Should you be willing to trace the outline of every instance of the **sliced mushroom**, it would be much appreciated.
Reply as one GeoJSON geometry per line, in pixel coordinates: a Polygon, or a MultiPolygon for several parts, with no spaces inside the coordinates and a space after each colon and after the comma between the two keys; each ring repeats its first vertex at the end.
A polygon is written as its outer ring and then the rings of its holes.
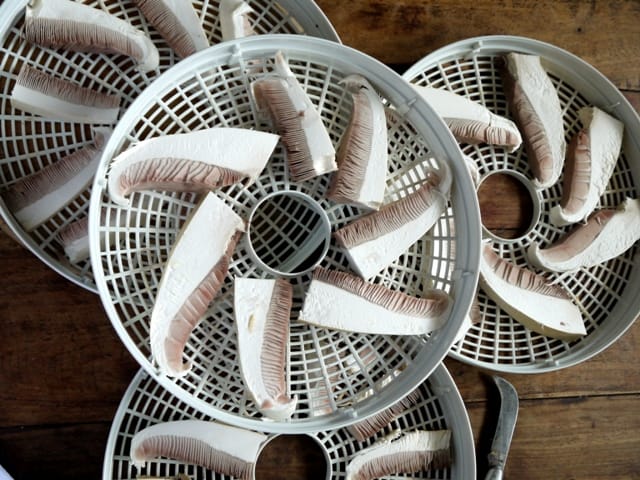
{"type": "Polygon", "coordinates": [[[369,279],[385,268],[398,258],[412,245],[427,233],[440,217],[446,208],[450,183],[450,175],[447,170],[442,176],[431,171],[426,181],[415,191],[396,201],[383,205],[379,211],[370,213],[355,220],[334,232],[334,236],[338,244],[343,247],[351,265],[363,279],[369,279]]]}
{"type": "Polygon", "coordinates": [[[159,63],[159,53],[152,41],[141,31],[135,28],[129,23],[102,10],[71,0],[34,0],[27,3],[25,19],[25,37],[27,41],[41,46],[87,52],[120,54],[132,57],[137,63],[139,70],[144,72],[155,70],[159,63]]]}
{"type": "Polygon", "coordinates": [[[604,209],[594,212],[585,224],[581,224],[548,248],[542,249],[535,243],[530,246],[527,253],[531,263],[540,268],[558,272],[575,271],[581,268],[588,268],[605,262],[622,254],[634,245],[640,238],[640,199],[627,198],[617,209],[604,209]]]}
{"type": "Polygon", "coordinates": [[[131,441],[130,458],[135,467],[139,469],[145,468],[147,462],[159,457],[166,457],[171,459],[204,467],[224,475],[229,475],[239,479],[252,480],[259,453],[268,437],[264,434],[212,421],[194,420],[183,420],[155,424],[136,433],[131,441]]]}
{"type": "Polygon", "coordinates": [[[14,108],[27,112],[51,118],[91,124],[111,124],[116,122],[119,114],[121,99],[120,95],[102,93],[92,89],[79,86],[72,82],[42,72],[24,63],[21,68],[11,94],[11,103],[14,108]]]}
{"type": "Polygon", "coordinates": [[[512,152],[518,149],[522,141],[521,135],[515,123],[508,119],[493,113],[483,105],[447,90],[419,85],[412,85],[418,92],[443,119],[458,142],[474,144],[483,143],[506,147],[512,152]]]}
{"type": "Polygon", "coordinates": [[[447,467],[451,465],[451,453],[450,446],[451,430],[428,431],[424,429],[404,434],[396,438],[385,438],[356,453],[347,466],[346,473],[346,480],[371,480],[381,477],[395,474],[420,472],[429,469],[438,469],[447,467]]]}
{"type": "Polygon", "coordinates": [[[8,208],[26,231],[32,231],[60,210],[83,191],[90,186],[101,158],[103,148],[111,134],[111,129],[99,127],[94,129],[94,139],[92,145],[88,145],[25,177],[12,184],[3,194],[4,199],[8,208]]]}
{"type": "Polygon", "coordinates": [[[484,244],[482,251],[480,266],[480,286],[496,303],[516,320],[531,330],[542,335],[563,340],[574,340],[586,334],[584,323],[579,309],[571,300],[568,294],[559,286],[549,284],[544,278],[525,268],[511,263],[503,259],[494,252],[489,244],[484,244]]]}
{"type": "Polygon", "coordinates": [[[238,340],[239,363],[243,379],[248,390],[261,413],[270,418],[277,420],[285,420],[291,417],[295,409],[297,401],[288,396],[285,376],[287,344],[289,337],[289,323],[291,311],[293,290],[291,284],[285,279],[262,279],[236,278],[234,284],[234,310],[238,340]]]}
{"type": "Polygon", "coordinates": [[[183,364],[182,359],[183,351],[191,333],[207,310],[210,303],[217,294],[226,276],[231,258],[237,242],[245,229],[245,222],[221,199],[210,191],[194,210],[181,230],[171,251],[161,278],[151,317],[150,327],[151,349],[153,357],[162,373],[169,376],[183,376],[189,372],[191,364],[183,364]]]}
{"type": "Polygon", "coordinates": [[[411,296],[398,291],[394,291],[382,285],[368,283],[356,276],[344,272],[327,270],[319,267],[314,270],[311,283],[307,291],[302,309],[298,320],[322,327],[353,332],[396,335],[415,335],[426,334],[440,328],[448,318],[451,302],[450,297],[442,291],[433,289],[426,291],[422,297],[411,296]]]}
{"type": "Polygon", "coordinates": [[[135,4],[149,22],[162,36],[168,44],[181,58],[185,58],[194,53],[208,47],[209,43],[203,29],[202,24],[195,11],[191,0],[134,0],[135,4]]]}
{"type": "Polygon", "coordinates": [[[161,136],[138,142],[117,156],[110,166],[108,182],[109,195],[115,203],[126,206],[130,203],[126,196],[135,191],[153,189],[202,192],[239,182],[244,179],[253,182],[263,170],[277,143],[279,136],[268,133],[239,128],[214,127],[187,133],[161,136]]]}
{"type": "Polygon", "coordinates": [[[293,181],[301,182],[336,170],[335,151],[327,130],[319,113],[291,70],[281,51],[275,54],[275,72],[257,79],[251,83],[251,91],[259,112],[265,113],[270,117],[282,139],[286,149],[290,174],[293,181]]]}
{"type": "Polygon", "coordinates": [[[219,18],[222,36],[222,40],[225,41],[250,36],[256,33],[251,24],[250,14],[255,13],[252,7],[246,2],[242,0],[221,0],[219,7],[219,18]]]}
{"type": "Polygon", "coordinates": [[[505,63],[502,73],[505,93],[509,102],[512,114],[522,134],[529,162],[534,178],[534,185],[540,189],[551,187],[556,183],[562,171],[564,161],[566,144],[564,138],[563,115],[558,95],[538,56],[515,53],[508,53],[504,58],[505,63]]]}
{"type": "Polygon", "coordinates": [[[378,210],[383,201],[384,196],[388,157],[387,146],[387,128],[385,110],[379,97],[369,82],[361,76],[354,74],[345,78],[343,82],[353,97],[353,108],[349,123],[340,144],[337,154],[338,171],[333,176],[331,186],[327,196],[336,202],[352,204],[378,210]]]}
{"type": "Polygon", "coordinates": [[[551,221],[555,224],[560,226],[580,222],[586,219],[596,207],[600,197],[604,192],[617,162],[621,149],[624,128],[624,124],[596,107],[583,107],[578,113],[584,128],[575,136],[569,146],[564,170],[563,193],[560,204],[553,207],[550,212],[551,221]]]}

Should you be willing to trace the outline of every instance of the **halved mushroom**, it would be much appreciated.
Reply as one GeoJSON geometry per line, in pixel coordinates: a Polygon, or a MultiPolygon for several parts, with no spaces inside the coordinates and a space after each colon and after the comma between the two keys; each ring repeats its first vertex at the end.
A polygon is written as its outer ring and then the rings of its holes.
{"type": "Polygon", "coordinates": [[[345,78],[342,82],[353,96],[353,108],[349,123],[337,152],[338,171],[333,175],[332,182],[327,197],[337,202],[352,204],[378,210],[383,201],[384,196],[388,157],[386,116],[384,106],[371,84],[362,76],[354,74],[345,78]]]}
{"type": "Polygon", "coordinates": [[[508,52],[504,57],[505,64],[502,72],[505,94],[509,102],[512,114],[523,136],[529,162],[534,178],[534,185],[540,189],[551,187],[556,183],[562,171],[565,154],[565,142],[562,109],[558,95],[538,56],[508,52]]]}
{"type": "Polygon", "coordinates": [[[231,40],[250,36],[256,34],[251,24],[250,15],[255,12],[252,7],[246,2],[242,0],[221,0],[219,7],[219,19],[223,41],[231,40]]]}
{"type": "Polygon", "coordinates": [[[463,96],[444,89],[436,88],[414,84],[413,86],[418,92],[443,119],[458,142],[474,144],[484,143],[506,147],[512,152],[518,149],[522,141],[521,135],[515,123],[508,119],[492,112],[482,104],[473,101],[463,96]]]}
{"type": "Polygon", "coordinates": [[[236,278],[234,282],[234,310],[238,340],[238,350],[240,367],[244,383],[261,413],[270,418],[277,420],[285,420],[291,417],[295,409],[297,400],[288,396],[285,378],[287,344],[289,337],[289,323],[291,311],[293,290],[291,284],[285,279],[262,279],[236,278]]]}
{"type": "Polygon", "coordinates": [[[132,57],[137,63],[138,69],[144,72],[155,70],[159,63],[159,53],[152,41],[141,31],[135,28],[129,23],[102,10],[71,0],[34,0],[27,3],[25,19],[25,37],[27,41],[46,47],[63,48],[74,51],[121,54],[132,57]]]}
{"type": "Polygon", "coordinates": [[[275,71],[252,82],[251,90],[258,112],[268,114],[285,145],[291,178],[298,183],[336,170],[335,150],[327,130],[319,113],[291,70],[282,52],[276,52],[275,57],[275,71]]]}
{"type": "Polygon", "coordinates": [[[447,319],[451,304],[451,299],[445,292],[434,289],[427,290],[422,297],[416,297],[392,290],[382,285],[367,283],[357,276],[344,272],[329,270],[319,267],[314,270],[299,317],[300,321],[327,328],[353,332],[396,335],[417,335],[426,334],[440,328],[447,319]]]}
{"type": "Polygon", "coordinates": [[[90,186],[101,158],[103,148],[111,134],[111,129],[99,127],[93,130],[94,135],[93,144],[84,147],[66,156],[36,172],[21,179],[11,185],[3,194],[4,199],[8,208],[26,231],[32,231],[47,220],[90,186]]]}
{"type": "Polygon", "coordinates": [[[579,309],[571,300],[568,294],[559,286],[549,284],[546,279],[523,267],[518,266],[507,261],[494,252],[489,244],[484,244],[482,251],[480,266],[480,286],[496,303],[516,320],[531,330],[542,335],[563,340],[574,340],[586,334],[584,323],[579,309]]]}
{"type": "Polygon", "coordinates": [[[621,148],[624,128],[624,124],[596,107],[583,107],[577,112],[584,127],[573,139],[569,146],[565,165],[563,184],[563,194],[560,204],[553,207],[550,212],[551,221],[555,224],[561,226],[578,222],[585,220],[596,207],[600,197],[604,192],[615,167],[621,148]]]}
{"type": "Polygon", "coordinates": [[[627,198],[617,209],[604,209],[594,212],[589,218],[585,224],[580,224],[556,243],[545,249],[541,249],[537,244],[533,243],[529,248],[527,253],[531,263],[540,268],[558,272],[575,271],[581,268],[588,268],[607,261],[620,255],[633,246],[640,238],[640,199],[627,198]]]}
{"type": "Polygon", "coordinates": [[[182,420],[159,423],[145,428],[135,434],[131,442],[130,453],[131,461],[137,469],[145,468],[147,462],[159,457],[166,457],[171,459],[204,467],[224,475],[229,475],[239,479],[248,480],[252,479],[260,450],[269,437],[264,434],[212,421],[196,420],[182,420]]]}
{"type": "Polygon", "coordinates": [[[277,143],[279,136],[268,133],[239,128],[214,127],[187,133],[161,136],[141,141],[119,154],[113,161],[110,167],[108,182],[109,195],[115,203],[126,206],[130,203],[126,196],[135,191],[153,189],[202,192],[239,182],[244,179],[253,182],[263,170],[277,143]]]}
{"type": "Polygon", "coordinates": [[[40,71],[24,63],[21,68],[11,94],[11,105],[16,109],[50,118],[59,119],[91,124],[111,124],[116,122],[119,114],[121,98],[119,95],[102,93],[93,89],[82,87],[70,81],[55,77],[40,71]]]}
{"type": "Polygon", "coordinates": [[[162,36],[168,44],[181,58],[185,58],[194,53],[208,47],[209,43],[203,29],[202,24],[195,11],[191,0],[134,0],[135,4],[149,22],[162,36]]]}
{"type": "Polygon", "coordinates": [[[412,245],[427,233],[441,216],[447,205],[450,182],[450,174],[447,170],[441,175],[432,171],[422,185],[415,191],[396,201],[383,205],[379,211],[370,213],[355,220],[334,232],[334,237],[339,245],[343,247],[351,265],[363,279],[369,279],[385,268],[398,258],[412,245]]]}
{"type": "Polygon", "coordinates": [[[450,440],[451,430],[438,430],[434,431],[418,430],[397,437],[385,438],[356,453],[347,466],[346,473],[346,480],[369,480],[398,473],[413,473],[431,469],[438,469],[450,466],[451,460],[450,440]]]}
{"type": "Polygon", "coordinates": [[[190,369],[190,364],[183,364],[182,355],[189,336],[207,310],[209,304],[217,294],[226,276],[231,258],[237,242],[245,229],[245,222],[221,199],[210,191],[194,210],[181,230],[171,251],[161,278],[151,317],[150,327],[151,349],[153,357],[162,373],[169,376],[184,376],[190,369]]]}

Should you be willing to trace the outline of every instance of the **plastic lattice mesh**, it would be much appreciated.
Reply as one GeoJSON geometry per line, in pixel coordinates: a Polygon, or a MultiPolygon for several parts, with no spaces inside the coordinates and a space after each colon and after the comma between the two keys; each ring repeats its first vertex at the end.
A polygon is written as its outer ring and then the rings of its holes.
{"type": "MultiPolygon", "coordinates": [[[[446,89],[485,105],[495,114],[510,117],[496,60],[503,53],[514,51],[540,56],[559,97],[563,113],[565,138],[568,143],[581,128],[578,112],[581,107],[594,105],[612,114],[625,123],[625,136],[622,150],[614,172],[598,206],[615,208],[627,197],[637,198],[637,183],[640,178],[639,125],[637,115],[616,89],[597,72],[579,59],[555,47],[530,40],[514,37],[484,37],[460,42],[435,52],[415,64],[403,76],[412,83],[446,89]]],[[[568,366],[587,359],[609,345],[631,325],[640,310],[637,300],[638,281],[637,245],[624,254],[601,265],[571,273],[556,274],[543,272],[549,280],[562,286],[580,308],[588,335],[571,342],[557,340],[531,332],[498,307],[481,289],[477,298],[481,314],[481,322],[471,328],[465,337],[452,348],[451,354],[454,358],[487,368],[512,372],[544,371],[568,366]]],[[[533,241],[543,246],[551,244],[561,237],[569,227],[556,227],[550,221],[549,210],[560,201],[562,193],[562,179],[553,187],[537,191],[529,184],[529,190],[533,191],[534,217],[531,227],[517,239],[501,238],[485,230],[485,237],[489,238],[495,251],[504,258],[518,265],[529,267],[525,251],[533,241]]],[[[482,145],[462,145],[463,152],[474,160],[482,179],[494,174],[507,172],[528,183],[532,177],[524,147],[511,154],[502,148],[482,145]]]]}
{"type": "MultiPolygon", "coordinates": [[[[448,468],[428,470],[411,474],[411,478],[448,479],[462,479],[475,478],[475,458],[473,438],[466,410],[453,381],[444,366],[439,366],[425,383],[418,387],[417,401],[374,436],[362,442],[357,441],[346,428],[318,432],[308,435],[315,439],[324,451],[327,462],[327,480],[344,479],[347,465],[356,453],[398,429],[406,433],[417,430],[451,430],[452,465],[448,468]]],[[[103,480],[136,479],[141,475],[171,477],[183,473],[193,480],[208,479],[225,479],[229,477],[204,468],[161,457],[148,463],[144,470],[138,471],[130,461],[130,446],[135,434],[148,426],[163,422],[192,419],[213,420],[178,399],[141,370],[133,380],[123,398],[113,421],[107,445],[103,467],[103,480]]]]}
{"type": "MultiPolygon", "coordinates": [[[[110,160],[133,142],[161,135],[217,126],[271,129],[257,114],[249,92],[250,79],[271,71],[275,51],[283,51],[291,68],[320,113],[334,144],[338,144],[350,118],[351,97],[340,82],[346,75],[357,72],[370,79],[389,106],[388,128],[390,161],[385,202],[413,192],[431,170],[451,169],[455,185],[449,207],[435,227],[372,281],[418,297],[428,286],[445,290],[455,301],[447,325],[431,336],[390,336],[357,334],[319,328],[296,321],[311,274],[305,273],[289,278],[295,291],[289,336],[286,377],[291,394],[299,397],[296,411],[290,422],[265,422],[249,398],[239,370],[233,307],[233,279],[239,277],[270,278],[251,255],[246,234],[237,246],[225,281],[204,318],[189,337],[184,356],[193,365],[190,374],[177,380],[159,376],[158,380],[183,400],[223,421],[253,428],[291,433],[343,425],[398,400],[433,370],[446,354],[469,306],[477,277],[479,221],[476,199],[457,147],[448,135],[444,124],[421,102],[402,113],[403,103],[416,95],[396,74],[361,54],[333,43],[302,37],[270,36],[208,50],[207,54],[187,60],[147,91],[121,121],[99,168],[97,185],[105,186],[110,160]],[[432,115],[430,124],[423,120],[422,114],[432,115]],[[454,232],[470,232],[461,236],[454,232]]],[[[92,256],[98,287],[108,314],[127,347],[147,370],[155,373],[149,345],[149,321],[164,266],[180,228],[197,201],[197,195],[150,191],[133,194],[131,208],[113,205],[106,192],[94,191],[91,202],[92,256]]],[[[289,179],[284,153],[279,143],[261,175],[248,187],[236,185],[215,191],[240,216],[247,219],[257,203],[274,192],[301,192],[315,200],[328,218],[332,231],[363,214],[363,210],[329,201],[324,197],[331,177],[326,174],[298,184],[289,179]]],[[[321,266],[331,269],[350,270],[346,257],[332,240],[321,266]]]]}
{"type": "MultiPolygon", "coordinates": [[[[144,88],[180,59],[142,15],[132,1],[122,0],[88,1],[84,2],[129,22],[149,36],[159,50],[160,62],[157,70],[145,73],[138,71],[133,61],[126,56],[82,53],[44,48],[28,43],[23,37],[25,0],[4,0],[0,9],[0,112],[3,136],[0,140],[0,192],[14,183],[86,145],[91,144],[93,137],[90,125],[40,117],[12,108],[10,97],[21,67],[25,63],[45,73],[109,94],[118,94],[122,97],[121,112],[125,111],[144,88]]],[[[88,215],[90,188],[88,188],[32,232],[26,232],[14,218],[4,202],[0,201],[1,213],[18,238],[49,266],[73,281],[91,290],[96,288],[88,259],[72,263],[66,257],[59,238],[60,232],[69,224],[88,215]]],[[[313,2],[246,0],[254,11],[251,20],[255,33],[281,33],[313,35],[339,41],[328,20],[313,2]]],[[[193,4],[211,45],[219,43],[221,38],[218,10],[219,1],[194,0],[193,4]]]]}

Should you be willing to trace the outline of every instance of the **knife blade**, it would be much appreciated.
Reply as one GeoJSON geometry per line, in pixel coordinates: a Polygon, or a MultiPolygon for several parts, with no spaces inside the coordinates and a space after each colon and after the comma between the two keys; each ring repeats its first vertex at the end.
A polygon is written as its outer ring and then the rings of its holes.
{"type": "Polygon", "coordinates": [[[499,416],[494,437],[488,459],[490,468],[484,480],[499,480],[503,478],[503,473],[517,418],[519,403],[517,392],[511,383],[499,376],[493,376],[493,379],[499,391],[501,400],[499,416]]]}

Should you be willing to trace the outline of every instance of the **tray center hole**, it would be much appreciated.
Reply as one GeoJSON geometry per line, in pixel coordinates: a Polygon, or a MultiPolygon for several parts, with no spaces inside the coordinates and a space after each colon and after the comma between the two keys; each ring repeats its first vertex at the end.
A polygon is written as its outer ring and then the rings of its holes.
{"type": "Polygon", "coordinates": [[[248,235],[250,248],[256,260],[267,270],[276,275],[285,276],[299,275],[315,268],[323,259],[327,252],[330,241],[330,224],[326,214],[317,202],[306,194],[295,191],[274,192],[259,201],[251,213],[249,220],[248,235]]]}
{"type": "Polygon", "coordinates": [[[326,480],[330,479],[327,467],[328,455],[324,447],[315,439],[308,435],[279,435],[269,440],[260,453],[255,470],[255,480],[263,480],[269,478],[275,478],[274,473],[280,478],[291,480],[326,480]]]}

